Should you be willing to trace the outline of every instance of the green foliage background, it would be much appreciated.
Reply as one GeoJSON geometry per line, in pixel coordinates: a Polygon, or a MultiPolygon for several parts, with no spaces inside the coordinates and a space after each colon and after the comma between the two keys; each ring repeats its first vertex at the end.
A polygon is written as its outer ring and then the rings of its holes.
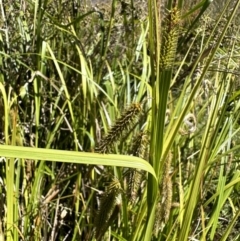
{"type": "Polygon", "coordinates": [[[229,1],[225,2],[169,0],[127,1],[69,1],[29,0],[25,1],[1,1],[0,38],[0,186],[0,240],[132,240],[239,240],[239,184],[240,180],[239,163],[239,31],[237,14],[239,9],[239,1],[229,1]]]}

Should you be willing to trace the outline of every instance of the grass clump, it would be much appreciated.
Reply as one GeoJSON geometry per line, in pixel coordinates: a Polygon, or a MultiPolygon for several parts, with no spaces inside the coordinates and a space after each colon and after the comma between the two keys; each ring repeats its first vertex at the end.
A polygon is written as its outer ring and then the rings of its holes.
{"type": "Polygon", "coordinates": [[[212,6],[211,1],[158,1],[153,0],[143,1],[91,1],[45,1],[1,2],[0,61],[0,143],[0,208],[0,239],[9,241],[20,240],[160,240],[239,240],[239,217],[238,198],[240,175],[239,170],[239,103],[238,58],[239,54],[238,1],[229,1],[212,6]]]}

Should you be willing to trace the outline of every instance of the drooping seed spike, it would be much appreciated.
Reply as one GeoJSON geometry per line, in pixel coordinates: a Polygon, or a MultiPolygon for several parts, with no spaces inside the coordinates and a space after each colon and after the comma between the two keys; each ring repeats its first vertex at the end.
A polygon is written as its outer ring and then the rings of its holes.
{"type": "Polygon", "coordinates": [[[97,152],[102,153],[108,153],[113,145],[117,142],[122,135],[124,131],[129,130],[137,116],[141,113],[142,109],[141,104],[139,103],[132,103],[123,113],[116,121],[115,123],[110,129],[108,133],[100,142],[97,148],[96,149],[97,152]]]}

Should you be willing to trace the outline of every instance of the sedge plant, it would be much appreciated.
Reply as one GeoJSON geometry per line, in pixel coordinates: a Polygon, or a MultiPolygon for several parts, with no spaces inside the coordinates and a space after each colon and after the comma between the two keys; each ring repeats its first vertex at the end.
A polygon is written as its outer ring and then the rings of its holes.
{"type": "Polygon", "coordinates": [[[240,2],[227,1],[219,13],[213,17],[211,1],[154,0],[142,1],[107,1],[102,4],[96,1],[71,1],[71,5],[63,1],[29,1],[1,4],[1,21],[0,72],[0,142],[1,165],[0,178],[0,239],[9,241],[20,240],[121,240],[135,241],[144,240],[238,240],[239,212],[239,202],[238,198],[240,177],[239,168],[239,86],[237,82],[239,38],[236,15],[240,2]]]}

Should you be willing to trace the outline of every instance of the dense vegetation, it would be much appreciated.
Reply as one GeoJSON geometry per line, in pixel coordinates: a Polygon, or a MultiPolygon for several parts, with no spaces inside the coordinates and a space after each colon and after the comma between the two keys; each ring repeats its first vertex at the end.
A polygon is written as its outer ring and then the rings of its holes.
{"type": "Polygon", "coordinates": [[[33,0],[15,1],[0,1],[1,15],[0,54],[0,239],[9,241],[28,240],[119,240],[123,241],[174,240],[186,241],[191,240],[239,240],[240,217],[239,200],[240,185],[239,156],[240,95],[239,84],[239,57],[240,39],[237,13],[240,2],[230,0],[226,2],[205,0],[200,1],[168,0],[130,0],[94,1],[33,0]]]}

